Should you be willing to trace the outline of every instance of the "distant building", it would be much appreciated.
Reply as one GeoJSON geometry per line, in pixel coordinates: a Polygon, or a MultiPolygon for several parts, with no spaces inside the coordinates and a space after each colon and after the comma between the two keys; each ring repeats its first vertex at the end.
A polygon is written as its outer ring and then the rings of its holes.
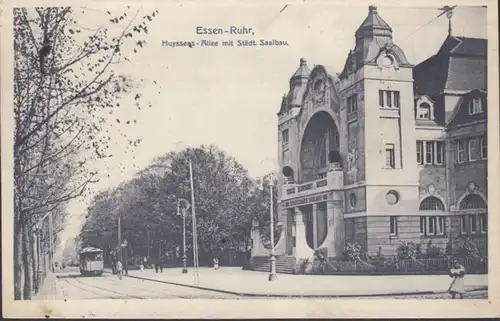
{"type": "Polygon", "coordinates": [[[392,39],[392,29],[378,14],[376,7],[370,5],[368,15],[355,34],[355,47],[348,55],[342,72],[336,77],[319,64],[310,70],[305,59],[301,59],[299,67],[290,80],[290,90],[283,100],[278,114],[279,148],[279,162],[282,172],[279,182],[279,202],[280,220],[285,230],[284,239],[276,246],[277,255],[290,255],[299,258],[311,257],[314,248],[328,247],[330,257],[341,256],[346,243],[358,243],[369,254],[376,254],[380,247],[384,255],[395,255],[401,240],[422,244],[423,252],[429,240],[443,248],[462,234],[486,239],[487,225],[487,40],[448,36],[437,54],[415,66],[408,61],[403,51],[392,39]]]}

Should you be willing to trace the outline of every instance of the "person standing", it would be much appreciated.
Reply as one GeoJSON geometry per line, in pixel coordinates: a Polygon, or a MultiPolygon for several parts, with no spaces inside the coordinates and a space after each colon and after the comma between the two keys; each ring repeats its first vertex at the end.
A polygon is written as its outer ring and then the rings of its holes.
{"type": "Polygon", "coordinates": [[[118,260],[116,264],[116,269],[119,279],[122,280],[123,270],[123,266],[120,260],[118,260]]]}
{"type": "Polygon", "coordinates": [[[215,270],[218,270],[219,268],[219,261],[217,257],[214,257],[213,260],[213,265],[215,270]]]}
{"type": "Polygon", "coordinates": [[[457,260],[453,260],[452,267],[449,274],[451,278],[453,278],[448,290],[452,297],[452,299],[456,299],[455,298],[458,293],[459,295],[462,300],[465,292],[464,280],[465,274],[465,269],[457,260]]]}

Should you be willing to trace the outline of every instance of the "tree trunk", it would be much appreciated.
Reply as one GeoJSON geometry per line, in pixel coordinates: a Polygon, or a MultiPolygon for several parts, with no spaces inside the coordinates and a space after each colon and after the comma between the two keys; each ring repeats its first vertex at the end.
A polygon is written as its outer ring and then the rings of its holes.
{"type": "Polygon", "coordinates": [[[19,213],[15,213],[14,232],[14,296],[15,300],[23,300],[23,284],[22,286],[23,273],[22,254],[23,256],[22,245],[22,231],[20,222],[19,213]]]}
{"type": "Polygon", "coordinates": [[[33,274],[32,267],[32,262],[31,248],[28,224],[23,224],[22,243],[23,241],[23,256],[22,254],[24,273],[24,283],[23,300],[31,300],[32,294],[32,279],[33,274]]]}
{"type": "Polygon", "coordinates": [[[38,271],[37,266],[38,268],[38,263],[39,257],[38,259],[37,238],[37,234],[35,233],[30,233],[31,238],[32,252],[33,253],[32,258],[32,263],[33,287],[34,293],[38,293],[39,288],[38,287],[39,283],[38,276],[38,271]]]}

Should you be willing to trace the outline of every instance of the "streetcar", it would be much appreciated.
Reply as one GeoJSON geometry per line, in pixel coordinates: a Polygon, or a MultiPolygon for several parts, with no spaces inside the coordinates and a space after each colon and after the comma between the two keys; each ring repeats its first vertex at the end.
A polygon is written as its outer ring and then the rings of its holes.
{"type": "Polygon", "coordinates": [[[104,265],[103,262],[103,252],[101,249],[93,247],[86,247],[81,250],[79,255],[80,267],[80,272],[82,276],[88,276],[95,275],[99,276],[103,274],[104,265]]]}

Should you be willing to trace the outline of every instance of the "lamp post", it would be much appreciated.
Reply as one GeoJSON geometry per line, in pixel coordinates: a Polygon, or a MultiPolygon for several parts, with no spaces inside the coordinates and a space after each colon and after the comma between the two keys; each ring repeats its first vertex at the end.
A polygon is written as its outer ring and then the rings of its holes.
{"type": "Polygon", "coordinates": [[[274,205],[273,200],[273,189],[274,181],[273,183],[274,175],[270,175],[269,181],[270,195],[270,237],[271,241],[270,264],[270,268],[269,281],[273,281],[277,279],[276,268],[276,260],[274,250],[275,246],[274,241],[274,213],[273,209],[274,205]]]}
{"type": "Polygon", "coordinates": [[[182,259],[183,265],[182,274],[184,274],[188,273],[187,266],[186,244],[186,213],[190,205],[188,201],[184,199],[178,199],[177,204],[177,215],[181,215],[180,212],[181,210],[183,219],[183,254],[182,259]],[[182,208],[182,210],[181,209],[181,202],[185,202],[185,208],[182,208]]]}
{"type": "Polygon", "coordinates": [[[125,269],[125,274],[128,275],[128,256],[127,249],[128,251],[127,245],[128,247],[128,243],[125,239],[124,242],[120,244],[120,247],[124,249],[125,249],[125,265],[124,263],[125,269]]]}

